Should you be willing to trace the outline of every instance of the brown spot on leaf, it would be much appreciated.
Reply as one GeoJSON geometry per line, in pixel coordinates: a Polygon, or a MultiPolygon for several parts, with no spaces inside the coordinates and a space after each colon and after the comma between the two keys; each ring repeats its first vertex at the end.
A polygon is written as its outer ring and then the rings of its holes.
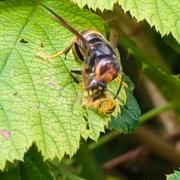
{"type": "Polygon", "coordinates": [[[43,48],[45,46],[43,42],[41,42],[40,46],[43,48]]]}

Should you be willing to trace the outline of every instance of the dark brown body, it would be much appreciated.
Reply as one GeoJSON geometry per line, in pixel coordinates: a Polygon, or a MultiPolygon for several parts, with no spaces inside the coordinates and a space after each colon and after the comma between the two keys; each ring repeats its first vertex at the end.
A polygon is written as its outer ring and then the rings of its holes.
{"type": "Polygon", "coordinates": [[[89,95],[95,98],[102,96],[106,89],[108,83],[112,81],[115,77],[116,78],[119,72],[120,68],[118,63],[117,62],[117,58],[115,53],[113,49],[99,32],[92,30],[87,30],[80,33],[89,44],[89,48],[85,47],[83,41],[77,37],[76,38],[73,45],[73,52],[75,56],[76,57],[84,62],[83,72],[83,77],[85,84],[87,92],[88,90],[89,95]]]}

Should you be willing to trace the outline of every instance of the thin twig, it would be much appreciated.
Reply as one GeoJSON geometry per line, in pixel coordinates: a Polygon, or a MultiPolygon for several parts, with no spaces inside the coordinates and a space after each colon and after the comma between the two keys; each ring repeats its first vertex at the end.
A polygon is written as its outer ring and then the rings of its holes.
{"type": "Polygon", "coordinates": [[[142,148],[144,147],[140,147],[136,148],[132,150],[128,151],[128,152],[116,157],[116,158],[113,159],[105,163],[104,163],[102,167],[104,171],[108,171],[119,165],[124,163],[125,162],[130,161],[134,161],[139,158],[139,157],[142,153],[144,149],[142,148]]]}

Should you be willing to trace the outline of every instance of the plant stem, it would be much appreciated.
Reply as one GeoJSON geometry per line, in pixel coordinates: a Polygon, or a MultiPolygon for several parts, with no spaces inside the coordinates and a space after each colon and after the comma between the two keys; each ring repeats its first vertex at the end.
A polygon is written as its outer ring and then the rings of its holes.
{"type": "Polygon", "coordinates": [[[147,112],[143,114],[140,118],[140,123],[143,123],[160,114],[161,113],[170,109],[173,109],[175,107],[175,103],[168,103],[166,104],[161,106],[147,112]]]}
{"type": "Polygon", "coordinates": [[[120,135],[120,132],[116,131],[113,131],[111,132],[106,135],[105,135],[98,140],[98,142],[94,142],[90,144],[89,144],[88,148],[91,150],[93,150],[102,145],[109,141],[115,137],[120,135]]]}
{"type": "MultiPolygon", "coordinates": [[[[162,106],[149,111],[148,112],[143,114],[140,118],[140,123],[143,123],[149,120],[163,112],[169,110],[169,109],[173,109],[176,105],[175,103],[168,103],[162,106]]],[[[105,135],[98,140],[98,142],[94,142],[89,144],[88,147],[91,150],[93,150],[102,145],[106,143],[112,139],[120,135],[120,132],[116,131],[113,131],[111,132],[106,135],[105,135]]]]}

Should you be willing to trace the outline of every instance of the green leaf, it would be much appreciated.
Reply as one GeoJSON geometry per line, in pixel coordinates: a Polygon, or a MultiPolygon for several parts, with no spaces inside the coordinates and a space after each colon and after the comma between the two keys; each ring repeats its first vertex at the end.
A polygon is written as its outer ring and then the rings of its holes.
{"type": "Polygon", "coordinates": [[[3,172],[0,173],[0,179],[3,180],[21,180],[19,169],[19,167],[17,166],[12,166],[14,167],[9,167],[7,171],[3,172]]]}
{"type": "Polygon", "coordinates": [[[174,39],[172,35],[168,35],[170,36],[166,36],[164,39],[166,44],[167,44],[173,48],[176,52],[180,54],[180,46],[176,40],[174,39]]]}
{"type": "Polygon", "coordinates": [[[57,168],[59,169],[52,169],[54,170],[58,170],[58,174],[56,171],[56,177],[55,175],[56,180],[63,180],[61,179],[66,180],[84,180],[86,179],[82,178],[70,173],[68,170],[61,168],[57,168]]]}
{"type": "MultiPolygon", "coordinates": [[[[0,2],[1,11],[0,12],[0,22],[3,26],[0,27],[0,49],[1,53],[0,58],[0,144],[0,169],[4,168],[6,160],[12,161],[15,159],[22,160],[24,154],[34,141],[45,158],[52,158],[56,156],[61,160],[65,153],[71,156],[75,153],[79,146],[80,139],[83,134],[87,134],[87,124],[83,116],[82,105],[82,88],[74,83],[69,73],[69,69],[81,68],[81,66],[73,60],[72,53],[66,59],[62,58],[55,59],[51,61],[44,61],[36,57],[35,54],[40,51],[51,54],[63,49],[67,47],[72,40],[73,35],[60,25],[39,5],[34,4],[33,1],[13,0],[0,2]]],[[[101,19],[85,10],[82,11],[71,3],[67,1],[60,1],[46,1],[46,4],[54,9],[79,30],[83,30],[89,27],[99,30],[103,33],[104,29],[101,19]]]]}
{"type": "Polygon", "coordinates": [[[180,10],[180,5],[179,0],[158,0],[154,1],[150,0],[143,1],[145,0],[111,0],[113,1],[107,0],[99,0],[95,1],[91,0],[71,0],[74,2],[78,4],[81,8],[85,6],[87,4],[88,7],[93,9],[96,10],[97,8],[103,11],[105,9],[113,9],[113,4],[117,2],[121,5],[125,12],[126,11],[130,11],[131,15],[135,17],[139,21],[146,19],[150,26],[155,26],[156,30],[160,32],[162,36],[167,35],[165,34],[173,33],[172,34],[176,40],[180,43],[180,33],[179,31],[180,27],[180,23],[179,16],[180,18],[180,13],[179,8],[180,10]]]}
{"type": "Polygon", "coordinates": [[[125,0],[118,0],[119,3],[125,11],[130,11],[131,15],[137,17],[135,18],[139,21],[146,19],[148,23],[152,26],[155,26],[156,30],[160,32],[163,37],[165,35],[171,33],[179,43],[180,41],[180,33],[179,31],[180,27],[180,23],[179,16],[180,18],[180,13],[179,8],[180,10],[180,5],[179,0],[172,0],[174,1],[168,0],[158,0],[154,1],[150,0],[142,1],[144,0],[135,0],[131,1],[125,0]]]}
{"type": "Polygon", "coordinates": [[[85,179],[75,175],[70,172],[71,170],[70,168],[66,168],[62,167],[63,166],[59,163],[50,163],[50,169],[54,179],[57,180],[85,180],[85,179]]]}
{"type": "MultiPolygon", "coordinates": [[[[60,160],[65,154],[72,156],[78,150],[81,137],[87,138],[89,137],[96,141],[100,133],[104,131],[104,127],[110,120],[110,115],[103,116],[92,110],[88,109],[86,110],[82,108],[83,95],[83,91],[82,87],[74,82],[69,72],[72,69],[81,69],[82,65],[75,61],[71,52],[67,57],[62,56],[53,60],[43,60],[35,56],[38,52],[43,52],[47,54],[52,54],[65,49],[72,41],[73,35],[66,29],[57,23],[51,15],[40,5],[30,0],[9,0],[0,2],[0,34],[0,106],[0,169],[3,169],[6,161],[23,160],[24,154],[34,141],[39,149],[42,153],[44,159],[52,159],[57,156],[60,160]]],[[[87,10],[80,10],[78,7],[66,0],[45,0],[43,3],[65,18],[73,26],[79,31],[89,28],[96,29],[105,35],[105,31],[101,19],[87,10]]],[[[118,87],[118,83],[114,81],[111,86],[118,87]]],[[[127,100],[124,94],[122,97],[124,103],[127,100]]],[[[118,107],[116,111],[120,111],[118,107]]],[[[122,93],[124,92],[122,87],[122,93]]]]}
{"type": "Polygon", "coordinates": [[[52,175],[51,174],[50,168],[49,168],[47,163],[44,163],[43,158],[40,152],[38,152],[34,144],[25,155],[23,163],[20,163],[20,171],[21,179],[32,180],[52,180],[54,179],[52,175]]]}
{"type": "Polygon", "coordinates": [[[29,180],[55,180],[53,179],[60,180],[64,179],[73,180],[83,180],[83,179],[72,174],[64,169],[60,163],[57,163],[55,166],[55,163],[44,162],[43,159],[43,158],[41,153],[37,151],[37,148],[34,144],[25,155],[23,163],[20,163],[20,171],[21,179],[24,180],[24,179],[29,180]]]}
{"type": "Polygon", "coordinates": [[[86,4],[88,7],[89,8],[93,8],[91,9],[96,10],[97,8],[103,11],[105,9],[109,9],[109,10],[113,8],[114,4],[118,1],[116,0],[70,0],[75,3],[81,8],[83,8],[86,4]]]}
{"type": "Polygon", "coordinates": [[[95,112],[91,109],[87,109],[86,119],[87,119],[88,124],[89,128],[88,135],[91,139],[96,140],[97,140],[100,135],[100,133],[105,131],[104,128],[104,126],[108,126],[108,121],[110,121],[110,115],[107,119],[107,116],[98,116],[100,115],[96,112],[95,112]]]}
{"type": "Polygon", "coordinates": [[[140,115],[141,115],[141,112],[138,104],[132,93],[134,88],[134,86],[130,79],[127,76],[126,78],[126,82],[128,85],[128,87],[126,91],[127,95],[127,99],[126,104],[121,108],[121,112],[120,114],[119,112],[117,117],[112,117],[112,119],[110,123],[109,128],[118,130],[119,131],[122,133],[129,133],[133,132],[136,128],[138,124],[140,115]]]}
{"type": "Polygon", "coordinates": [[[166,179],[169,180],[179,180],[180,178],[180,171],[174,171],[174,173],[169,175],[168,174],[166,179]]]}

